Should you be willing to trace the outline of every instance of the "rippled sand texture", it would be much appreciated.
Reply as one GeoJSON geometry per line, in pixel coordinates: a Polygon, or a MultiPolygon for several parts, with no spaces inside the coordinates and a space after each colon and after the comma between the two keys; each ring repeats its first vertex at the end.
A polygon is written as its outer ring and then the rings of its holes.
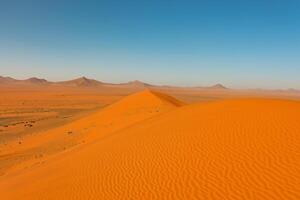
{"type": "Polygon", "coordinates": [[[152,199],[254,199],[300,199],[300,101],[267,99],[257,98],[224,100],[208,103],[201,103],[190,105],[186,105],[166,95],[149,91],[145,91],[128,97],[100,112],[82,119],[80,125],[72,124],[68,126],[91,126],[93,136],[87,133],[85,137],[92,138],[85,144],[71,150],[59,154],[50,158],[44,163],[0,178],[0,194],[3,199],[152,199]],[[110,128],[102,128],[108,123],[110,128]]]}

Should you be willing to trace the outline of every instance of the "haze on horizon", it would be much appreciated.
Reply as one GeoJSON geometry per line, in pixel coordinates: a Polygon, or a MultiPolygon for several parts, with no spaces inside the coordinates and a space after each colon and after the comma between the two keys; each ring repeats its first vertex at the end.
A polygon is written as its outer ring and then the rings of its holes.
{"type": "Polygon", "coordinates": [[[291,88],[300,89],[299,73],[300,69],[300,2],[295,0],[282,1],[278,0],[270,1],[266,0],[242,1],[235,0],[223,1],[161,1],[155,0],[150,2],[140,1],[40,1],[34,0],[28,1],[14,0],[0,3],[0,75],[22,79],[34,76],[54,80],[65,80],[85,76],[107,82],[125,82],[138,79],[148,83],[186,86],[209,85],[220,83],[232,88],[291,88]]]}

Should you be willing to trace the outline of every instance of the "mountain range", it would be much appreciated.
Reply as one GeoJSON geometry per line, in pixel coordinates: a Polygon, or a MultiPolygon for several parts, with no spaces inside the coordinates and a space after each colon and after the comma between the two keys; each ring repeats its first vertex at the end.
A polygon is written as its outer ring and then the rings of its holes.
{"type": "Polygon", "coordinates": [[[70,80],[64,81],[53,82],[48,80],[35,77],[29,78],[24,80],[20,80],[9,77],[0,76],[0,84],[11,85],[35,85],[42,86],[57,85],[75,87],[97,88],[98,87],[116,87],[137,88],[143,89],[148,88],[181,88],[202,89],[228,89],[228,88],[221,84],[216,84],[212,86],[204,87],[186,87],[170,86],[154,85],[150,84],[137,80],[124,83],[120,83],[116,84],[112,83],[107,83],[93,79],[90,79],[86,77],[82,77],[70,80]]]}

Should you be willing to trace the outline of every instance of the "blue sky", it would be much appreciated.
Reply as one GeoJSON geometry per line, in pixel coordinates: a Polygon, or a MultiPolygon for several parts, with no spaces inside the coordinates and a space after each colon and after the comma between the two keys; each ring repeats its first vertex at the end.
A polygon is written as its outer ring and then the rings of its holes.
{"type": "Polygon", "coordinates": [[[294,0],[246,0],[168,1],[161,0],[143,1],[116,1],[112,0],[102,1],[58,1],[26,0],[0,1],[0,74],[20,78],[35,76],[46,78],[50,80],[61,80],[74,78],[80,76],[85,76],[109,82],[124,82],[137,79],[154,84],[167,84],[192,86],[199,85],[211,85],[217,83],[236,88],[300,88],[300,1],[294,0]]]}

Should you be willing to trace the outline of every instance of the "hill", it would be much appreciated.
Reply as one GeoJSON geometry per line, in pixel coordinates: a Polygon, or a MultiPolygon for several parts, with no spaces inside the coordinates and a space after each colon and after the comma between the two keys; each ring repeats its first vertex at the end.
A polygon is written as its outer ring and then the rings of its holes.
{"type": "Polygon", "coordinates": [[[73,80],[57,82],[55,83],[57,84],[65,86],[69,86],[86,87],[98,87],[103,85],[103,83],[99,81],[93,79],[89,79],[85,77],[81,77],[73,80]]]}
{"type": "Polygon", "coordinates": [[[153,85],[146,83],[145,83],[141,81],[135,80],[136,81],[131,81],[127,83],[123,84],[124,85],[133,87],[148,88],[152,86],[153,86],[153,85]]]}
{"type": "Polygon", "coordinates": [[[228,88],[221,84],[218,84],[214,85],[208,88],[215,89],[226,89],[228,88]]]}
{"type": "Polygon", "coordinates": [[[34,77],[28,79],[26,79],[22,81],[21,82],[33,84],[45,84],[49,83],[46,79],[42,79],[34,77]]]}
{"type": "Polygon", "coordinates": [[[140,91],[145,89],[166,90],[170,90],[201,89],[227,89],[226,87],[221,84],[217,84],[213,86],[203,87],[186,87],[172,86],[154,85],[137,80],[124,83],[107,83],[85,77],[84,76],[82,77],[71,80],[54,82],[39,78],[34,77],[23,80],[19,80],[9,77],[4,77],[0,76],[0,82],[1,84],[12,85],[22,86],[31,85],[36,85],[40,86],[45,85],[49,86],[49,85],[74,87],[87,88],[97,88],[99,87],[108,89],[112,88],[127,89],[134,91],[140,91]]]}
{"type": "Polygon", "coordinates": [[[38,78],[36,77],[29,78],[24,80],[19,80],[9,77],[4,77],[0,76],[0,82],[1,84],[20,85],[36,85],[47,84],[51,83],[47,81],[48,80],[38,78]]]}
{"type": "Polygon", "coordinates": [[[2,84],[6,84],[15,82],[16,80],[10,77],[6,77],[0,76],[0,83],[2,84]]]}

